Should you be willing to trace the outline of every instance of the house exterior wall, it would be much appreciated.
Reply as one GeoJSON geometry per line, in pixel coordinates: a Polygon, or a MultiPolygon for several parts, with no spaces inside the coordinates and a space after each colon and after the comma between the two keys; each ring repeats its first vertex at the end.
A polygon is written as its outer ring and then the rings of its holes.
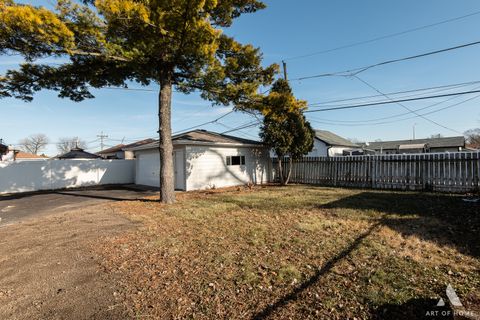
{"type": "Polygon", "coordinates": [[[328,156],[328,146],[322,141],[316,138],[315,137],[314,142],[313,150],[306,155],[308,157],[321,157],[328,156]]]}
{"type": "Polygon", "coordinates": [[[330,146],[321,140],[315,137],[314,141],[314,145],[313,150],[306,155],[306,157],[323,157],[328,156],[332,157],[335,156],[343,156],[343,150],[347,150],[356,149],[351,147],[334,146],[330,146]]]}
{"type": "Polygon", "coordinates": [[[186,190],[194,190],[223,187],[242,185],[249,183],[260,184],[268,182],[268,175],[269,161],[268,151],[264,148],[238,147],[222,147],[200,146],[186,146],[186,190]],[[227,165],[226,156],[245,156],[245,165],[227,165]]]}
{"type": "Polygon", "coordinates": [[[126,184],[134,182],[134,161],[120,160],[103,160],[99,159],[83,160],[56,160],[34,161],[30,161],[0,162],[0,193],[11,193],[58,189],[85,186],[109,184],[126,184]]]}
{"type": "Polygon", "coordinates": [[[328,154],[330,157],[339,156],[343,156],[343,151],[346,150],[351,150],[356,148],[348,147],[343,147],[335,146],[330,148],[328,154]]]}

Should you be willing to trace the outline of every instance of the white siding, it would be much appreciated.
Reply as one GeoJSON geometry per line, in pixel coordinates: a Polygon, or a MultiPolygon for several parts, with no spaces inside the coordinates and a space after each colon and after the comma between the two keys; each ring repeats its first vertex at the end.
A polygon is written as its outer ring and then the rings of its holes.
{"type": "Polygon", "coordinates": [[[323,157],[328,155],[328,147],[324,142],[320,140],[315,138],[314,141],[314,145],[313,150],[306,155],[308,157],[323,157]]]}
{"type": "Polygon", "coordinates": [[[196,190],[217,187],[215,188],[239,185],[243,185],[249,183],[259,184],[268,182],[268,164],[269,160],[268,153],[265,149],[261,148],[235,147],[186,146],[186,180],[187,190],[196,190]],[[233,166],[227,166],[226,161],[226,156],[245,156],[245,165],[233,166]]]}
{"type": "Polygon", "coordinates": [[[343,151],[345,150],[349,150],[356,149],[360,150],[360,148],[345,147],[339,146],[329,146],[324,142],[316,138],[315,138],[314,142],[314,146],[312,151],[305,156],[308,157],[323,157],[330,156],[328,157],[339,156],[343,156],[343,151]]]}
{"type": "Polygon", "coordinates": [[[343,156],[343,151],[346,150],[351,150],[356,148],[348,147],[331,147],[328,154],[330,157],[339,156],[343,156]]]}

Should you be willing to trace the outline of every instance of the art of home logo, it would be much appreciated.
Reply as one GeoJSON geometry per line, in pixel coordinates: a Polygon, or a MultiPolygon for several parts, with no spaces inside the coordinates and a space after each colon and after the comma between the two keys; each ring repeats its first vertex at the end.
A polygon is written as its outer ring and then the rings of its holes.
{"type": "Polygon", "coordinates": [[[447,317],[456,316],[471,317],[473,318],[477,316],[473,311],[469,311],[464,309],[460,299],[456,293],[453,287],[448,283],[446,290],[446,295],[451,306],[453,310],[449,308],[445,308],[446,304],[443,298],[440,298],[436,306],[439,308],[436,310],[429,310],[426,312],[426,316],[430,316],[434,317],[443,316],[447,317]]]}

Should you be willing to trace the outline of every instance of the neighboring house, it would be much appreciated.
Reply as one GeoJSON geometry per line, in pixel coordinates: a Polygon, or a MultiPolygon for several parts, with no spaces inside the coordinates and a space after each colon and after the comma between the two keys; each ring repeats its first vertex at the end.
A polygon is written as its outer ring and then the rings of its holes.
{"type": "Polygon", "coordinates": [[[15,150],[14,151],[14,160],[17,161],[29,161],[46,160],[49,158],[48,157],[44,155],[37,155],[21,151],[15,150]]]}
{"type": "Polygon", "coordinates": [[[14,148],[4,145],[0,143],[0,161],[5,161],[3,162],[12,161],[27,161],[40,160],[44,160],[48,159],[48,157],[44,155],[37,155],[25,152],[19,150],[15,150],[14,148]]]}
{"type": "Polygon", "coordinates": [[[85,151],[81,148],[77,147],[70,149],[72,150],[55,158],[62,159],[96,159],[101,158],[99,155],[93,154],[85,151]]]}
{"type": "MultiPolygon", "coordinates": [[[[185,191],[241,185],[250,183],[257,184],[266,183],[268,179],[269,156],[268,151],[260,142],[202,130],[196,130],[173,136],[175,184],[175,189],[185,191]]],[[[158,141],[129,149],[135,153],[136,161],[135,184],[159,187],[159,171],[160,173],[158,141]]]]}
{"type": "Polygon", "coordinates": [[[1,138],[0,140],[0,161],[3,161],[3,157],[6,156],[9,150],[8,146],[3,144],[3,140],[1,138]]]}
{"type": "Polygon", "coordinates": [[[465,138],[462,136],[457,136],[453,137],[447,137],[423,139],[405,140],[388,141],[370,142],[364,146],[365,150],[370,153],[381,154],[427,153],[456,152],[467,151],[465,148],[465,138]]]}
{"type": "Polygon", "coordinates": [[[336,156],[362,154],[362,147],[352,142],[329,131],[323,130],[315,130],[315,134],[314,145],[313,150],[307,154],[307,157],[323,157],[327,156],[331,157],[336,156]]]}
{"type": "Polygon", "coordinates": [[[119,144],[110,148],[109,148],[96,153],[103,158],[108,159],[134,159],[134,152],[130,150],[130,149],[151,143],[155,141],[154,139],[147,139],[139,141],[129,144],[125,145],[123,144],[119,144]]]}

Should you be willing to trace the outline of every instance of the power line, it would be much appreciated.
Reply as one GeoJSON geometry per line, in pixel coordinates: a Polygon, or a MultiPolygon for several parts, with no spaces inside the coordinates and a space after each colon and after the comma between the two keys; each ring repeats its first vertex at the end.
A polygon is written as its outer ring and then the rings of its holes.
{"type": "Polygon", "coordinates": [[[445,94],[428,96],[413,98],[394,100],[387,101],[383,102],[377,102],[361,104],[345,106],[337,107],[327,108],[312,110],[307,110],[303,113],[310,113],[319,112],[332,111],[350,109],[367,107],[371,106],[375,106],[389,104],[401,102],[405,102],[423,100],[438,98],[445,97],[463,95],[476,93],[480,93],[480,90],[473,90],[469,91],[465,91],[445,94]]]}
{"type": "MultiPolygon", "coordinates": [[[[438,92],[445,91],[457,88],[471,85],[480,83],[480,80],[474,81],[444,85],[430,87],[415,89],[393,92],[385,93],[390,96],[395,95],[425,91],[429,91],[436,90],[432,92],[438,92]],[[435,89],[439,89],[438,91],[435,89]]],[[[312,103],[308,104],[308,107],[324,106],[330,103],[342,102],[358,100],[363,100],[380,97],[384,96],[379,94],[380,95],[373,95],[357,97],[332,100],[322,102],[312,103]]],[[[401,98],[411,97],[409,96],[405,96],[401,98]]]]}
{"type": "Polygon", "coordinates": [[[206,122],[198,125],[194,126],[181,130],[178,131],[173,133],[173,134],[177,134],[191,130],[204,126],[210,124],[215,123],[220,120],[226,117],[234,112],[234,110],[231,111],[211,121],[206,122]]]}
{"type": "MultiPolygon", "coordinates": [[[[334,123],[333,124],[331,120],[323,119],[315,119],[309,118],[309,121],[320,123],[328,125],[339,126],[365,126],[378,125],[394,123],[408,120],[412,119],[417,118],[417,116],[413,116],[411,117],[396,120],[379,122],[371,123],[334,123]]],[[[451,105],[435,110],[425,113],[421,114],[423,115],[427,115],[439,112],[465,103],[472,100],[476,99],[480,97],[480,94],[475,96],[467,99],[451,105]]],[[[417,109],[416,111],[417,111],[421,109],[417,109]]]]}
{"type": "Polygon", "coordinates": [[[256,126],[260,123],[258,122],[260,121],[256,120],[255,121],[247,123],[243,125],[241,125],[235,128],[222,132],[220,133],[223,134],[224,134],[232,132],[237,131],[248,128],[256,126]]]}
{"type": "Polygon", "coordinates": [[[459,49],[468,47],[480,44],[480,41],[472,42],[456,46],[442,49],[428,52],[407,57],[389,60],[358,68],[341,71],[321,74],[303,77],[295,78],[290,81],[298,81],[311,79],[316,78],[336,76],[350,76],[357,75],[363,72],[376,67],[382,66],[399,62],[411,60],[428,56],[446,52],[459,49]]]}
{"type": "Polygon", "coordinates": [[[367,40],[356,42],[349,44],[324,50],[302,55],[295,56],[284,59],[284,61],[295,60],[332,52],[353,47],[378,41],[418,31],[440,25],[452,22],[470,17],[476,15],[480,14],[480,10],[472,13],[452,18],[434,23],[427,25],[420,26],[415,28],[409,29],[403,31],[385,35],[374,38],[367,40]]]}
{"type": "MultiPolygon", "coordinates": [[[[398,105],[419,117],[420,117],[425,120],[440,127],[448,130],[454,132],[462,134],[460,132],[454,129],[448,127],[433,120],[428,118],[423,115],[420,114],[414,110],[408,107],[400,102],[396,102],[398,105]]],[[[368,82],[364,80],[357,75],[352,76],[380,94],[384,95],[386,99],[392,100],[394,100],[393,99],[368,82]]]]}
{"type": "MultiPolygon", "coordinates": [[[[323,121],[327,121],[335,123],[351,124],[364,123],[376,122],[384,120],[396,118],[404,116],[410,114],[410,112],[405,112],[403,113],[397,114],[389,116],[379,118],[363,120],[340,120],[326,119],[322,119],[323,121]]],[[[431,104],[427,106],[416,109],[414,110],[417,112],[431,108],[445,103],[452,100],[459,98],[461,96],[452,96],[454,97],[449,97],[449,98],[442,101],[431,104]]],[[[442,108],[429,112],[430,113],[434,113],[438,111],[444,110],[446,108],[442,108]]],[[[478,87],[473,88],[474,90],[479,89],[480,89],[480,87],[476,86],[478,87]]],[[[465,101],[465,102],[474,99],[470,98],[466,100],[465,101]]]]}

